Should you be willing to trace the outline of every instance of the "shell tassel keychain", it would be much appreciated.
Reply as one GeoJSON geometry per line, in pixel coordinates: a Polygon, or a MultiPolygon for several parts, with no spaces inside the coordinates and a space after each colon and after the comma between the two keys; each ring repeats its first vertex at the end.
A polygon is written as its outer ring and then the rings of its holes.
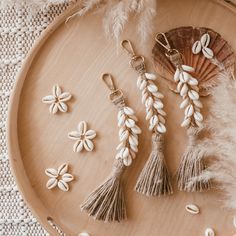
{"type": "Polygon", "coordinates": [[[97,220],[101,220],[107,222],[117,221],[119,222],[126,219],[126,211],[124,195],[123,191],[122,176],[127,166],[131,166],[132,161],[135,157],[138,150],[138,136],[141,132],[140,128],[136,125],[137,119],[134,113],[133,109],[125,105],[124,97],[122,92],[120,89],[116,89],[111,74],[103,74],[102,78],[105,83],[111,91],[109,98],[114,105],[116,105],[119,111],[118,116],[119,137],[120,143],[117,147],[117,154],[115,160],[113,164],[113,168],[108,178],[96,189],[91,193],[81,206],[81,210],[87,211],[89,215],[93,216],[97,220]]]}
{"type": "Polygon", "coordinates": [[[137,82],[137,87],[141,90],[142,94],[142,102],[145,106],[146,110],[146,118],[149,122],[149,129],[152,133],[152,150],[150,155],[143,169],[140,174],[135,187],[135,190],[140,193],[144,194],[148,196],[158,196],[165,195],[173,193],[170,177],[166,165],[163,152],[163,144],[164,142],[163,135],[166,131],[165,123],[165,119],[164,117],[166,114],[163,109],[164,106],[161,99],[164,97],[163,94],[158,91],[157,85],[153,82],[156,78],[155,74],[147,73],[143,56],[139,56],[135,54],[131,42],[128,40],[123,40],[120,45],[127,51],[129,56],[131,57],[130,64],[133,69],[138,72],[139,76],[137,82]]]}
{"type": "Polygon", "coordinates": [[[160,33],[155,37],[156,42],[162,46],[166,51],[165,55],[168,57],[172,64],[176,67],[176,71],[173,78],[174,81],[177,85],[177,89],[176,89],[182,98],[182,101],[179,108],[184,109],[184,119],[181,126],[187,128],[187,133],[189,141],[185,152],[182,158],[177,174],[177,178],[178,186],[179,190],[183,190],[189,192],[202,191],[210,188],[210,182],[204,182],[200,179],[197,178],[202,172],[205,168],[204,159],[205,154],[198,146],[197,140],[199,131],[201,131],[202,127],[203,117],[201,113],[202,104],[199,99],[198,86],[198,80],[190,74],[194,72],[194,68],[183,64],[182,56],[178,50],[172,49],[164,33],[160,33]]]}

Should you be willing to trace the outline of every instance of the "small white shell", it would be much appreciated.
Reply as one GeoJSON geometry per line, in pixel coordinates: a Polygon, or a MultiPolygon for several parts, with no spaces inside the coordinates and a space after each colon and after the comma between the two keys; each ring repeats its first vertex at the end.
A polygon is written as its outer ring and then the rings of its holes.
{"type": "Polygon", "coordinates": [[[65,163],[63,164],[59,167],[57,172],[58,172],[59,175],[61,175],[65,174],[68,170],[68,164],[65,163]]]}
{"type": "Polygon", "coordinates": [[[129,118],[125,121],[125,125],[129,128],[130,128],[134,127],[135,123],[135,121],[129,118]]]}
{"type": "Polygon", "coordinates": [[[192,49],[192,53],[194,54],[198,54],[201,50],[201,42],[199,41],[197,41],[193,44],[192,49]]]}
{"type": "Polygon", "coordinates": [[[215,236],[215,233],[213,229],[212,228],[208,228],[205,230],[205,234],[203,235],[208,236],[215,236]]]}
{"type": "Polygon", "coordinates": [[[164,95],[163,94],[159,92],[156,92],[152,94],[154,96],[159,99],[163,99],[164,97],[164,95]]]}
{"type": "Polygon", "coordinates": [[[155,92],[159,91],[158,90],[157,86],[153,84],[149,84],[147,87],[147,88],[151,93],[155,92]]]}
{"type": "Polygon", "coordinates": [[[186,211],[187,211],[191,214],[195,214],[193,215],[198,214],[200,213],[200,210],[198,206],[193,204],[189,204],[185,206],[186,211]]]}
{"type": "Polygon", "coordinates": [[[181,91],[183,85],[184,84],[180,81],[177,86],[176,90],[179,92],[181,91]]]}
{"type": "Polygon", "coordinates": [[[73,175],[69,174],[70,173],[66,173],[62,176],[62,180],[65,182],[70,182],[74,179],[73,175]]]}
{"type": "Polygon", "coordinates": [[[193,115],[194,111],[193,105],[191,104],[187,106],[185,110],[185,116],[187,117],[191,117],[193,115]]]}
{"type": "Polygon", "coordinates": [[[58,186],[61,190],[66,192],[67,191],[69,190],[69,185],[65,182],[63,180],[59,180],[58,182],[58,186]]]}
{"type": "Polygon", "coordinates": [[[205,57],[209,59],[213,58],[214,54],[212,50],[209,48],[203,48],[202,51],[205,57]]]}
{"type": "Polygon", "coordinates": [[[128,138],[129,134],[128,130],[120,129],[119,132],[119,138],[122,143],[124,141],[128,138]]]}
{"type": "Polygon", "coordinates": [[[233,225],[235,229],[236,227],[236,216],[234,216],[233,219],[233,225]]]}
{"type": "Polygon", "coordinates": [[[195,112],[194,113],[194,119],[200,122],[203,121],[203,117],[201,113],[197,111],[195,112]]]}
{"type": "Polygon", "coordinates": [[[83,232],[78,235],[80,236],[90,236],[88,233],[84,232],[83,232]]]}
{"type": "Polygon", "coordinates": [[[129,155],[125,158],[123,158],[123,162],[125,166],[130,166],[132,163],[132,159],[130,155],[129,155]]]}
{"type": "Polygon", "coordinates": [[[140,85],[139,89],[142,90],[145,88],[146,88],[147,84],[147,81],[146,80],[142,80],[141,84],[140,85]]]}
{"type": "Polygon", "coordinates": [[[189,85],[194,86],[198,85],[198,80],[192,77],[191,77],[188,82],[189,85]]]}
{"type": "Polygon", "coordinates": [[[174,76],[174,81],[177,82],[178,82],[180,78],[179,78],[180,76],[180,72],[178,68],[177,68],[175,73],[174,76]]]}
{"type": "Polygon", "coordinates": [[[143,80],[140,75],[137,80],[137,87],[140,88],[141,84],[141,83],[143,80]]]}
{"type": "Polygon", "coordinates": [[[187,65],[182,65],[183,70],[189,72],[193,72],[196,70],[192,67],[187,65]]]}
{"type": "Polygon", "coordinates": [[[140,134],[141,133],[141,129],[136,125],[135,126],[131,128],[132,132],[135,134],[140,134]]]}
{"type": "Polygon", "coordinates": [[[148,93],[146,92],[142,94],[142,104],[144,104],[145,103],[148,96],[148,93]]]}
{"type": "Polygon", "coordinates": [[[145,73],[145,77],[149,80],[156,80],[156,78],[157,78],[155,74],[149,73],[145,73]]]}
{"type": "Polygon", "coordinates": [[[159,122],[157,126],[157,131],[160,133],[165,133],[166,132],[166,128],[165,125],[159,122]]]}
{"type": "Polygon", "coordinates": [[[57,186],[58,180],[55,178],[51,178],[47,181],[46,185],[47,189],[51,189],[57,186]]]}
{"type": "Polygon", "coordinates": [[[199,99],[199,95],[196,91],[192,90],[188,91],[188,93],[189,98],[191,98],[193,100],[198,100],[199,99]]]}
{"type": "Polygon", "coordinates": [[[53,178],[57,178],[58,177],[58,173],[56,169],[52,168],[49,168],[45,170],[45,174],[50,177],[53,178]]]}
{"type": "Polygon", "coordinates": [[[185,73],[184,71],[180,73],[180,81],[183,83],[189,82],[188,81],[190,78],[190,76],[186,71],[185,73]]]}
{"type": "Polygon", "coordinates": [[[148,108],[150,108],[152,106],[153,102],[153,98],[150,96],[149,96],[146,101],[145,103],[145,107],[148,108]]]}
{"type": "Polygon", "coordinates": [[[165,111],[161,109],[157,109],[157,111],[160,115],[165,116],[166,116],[166,112],[165,111]]]}
{"type": "Polygon", "coordinates": [[[181,103],[179,107],[181,108],[179,109],[182,109],[186,107],[189,103],[189,98],[185,98],[187,99],[184,99],[181,103]]]}
{"type": "Polygon", "coordinates": [[[91,151],[94,149],[94,145],[92,141],[88,139],[85,139],[83,142],[84,148],[88,151],[90,152],[91,151]]]}
{"type": "Polygon", "coordinates": [[[153,127],[158,123],[158,119],[157,115],[155,115],[151,117],[150,121],[150,125],[153,127]]]}
{"type": "Polygon", "coordinates": [[[160,100],[156,100],[153,105],[156,109],[161,109],[165,106],[164,105],[160,100]]]}
{"type": "Polygon", "coordinates": [[[187,94],[188,90],[188,86],[185,84],[184,84],[180,91],[180,95],[183,96],[187,94]]]}
{"type": "Polygon", "coordinates": [[[151,109],[149,109],[146,115],[145,119],[148,120],[152,117],[153,113],[153,110],[151,109]]]}
{"type": "Polygon", "coordinates": [[[199,108],[202,108],[203,107],[202,103],[198,100],[193,100],[194,105],[199,108]]]}
{"type": "Polygon", "coordinates": [[[136,145],[137,147],[138,143],[138,138],[136,136],[132,135],[129,136],[129,141],[130,145],[136,145]]]}
{"type": "Polygon", "coordinates": [[[210,42],[210,35],[208,33],[204,33],[206,34],[203,34],[200,40],[202,46],[204,47],[208,47],[208,46],[210,42]]]}
{"type": "Polygon", "coordinates": [[[185,127],[189,126],[191,122],[191,118],[187,118],[181,123],[181,127],[185,127]]]}
{"type": "Polygon", "coordinates": [[[127,106],[125,106],[124,109],[124,113],[127,115],[134,115],[134,110],[131,108],[127,106]]]}

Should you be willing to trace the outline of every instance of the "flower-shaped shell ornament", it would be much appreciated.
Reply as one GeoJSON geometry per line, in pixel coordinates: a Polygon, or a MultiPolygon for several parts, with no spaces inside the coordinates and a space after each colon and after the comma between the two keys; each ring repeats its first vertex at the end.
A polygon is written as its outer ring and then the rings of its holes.
{"type": "Polygon", "coordinates": [[[72,174],[67,173],[68,171],[68,164],[64,163],[58,168],[59,169],[49,168],[45,170],[45,174],[51,178],[48,180],[46,185],[47,189],[52,189],[56,187],[57,187],[63,191],[65,191],[65,192],[69,190],[69,185],[68,183],[75,179],[74,178],[72,174]]]}
{"type": "Polygon", "coordinates": [[[84,121],[83,121],[79,123],[76,131],[73,131],[68,134],[68,138],[69,138],[76,141],[73,147],[73,151],[75,152],[79,152],[83,150],[84,149],[87,151],[91,151],[94,149],[94,145],[92,141],[96,136],[96,132],[93,130],[87,130],[87,123],[84,121]]]}
{"type": "Polygon", "coordinates": [[[68,92],[62,92],[61,88],[57,85],[54,85],[52,91],[52,95],[48,95],[42,98],[42,102],[48,104],[50,104],[49,108],[49,112],[53,114],[55,114],[59,111],[64,113],[67,112],[68,108],[67,104],[65,102],[69,101],[71,99],[72,95],[68,92]]]}

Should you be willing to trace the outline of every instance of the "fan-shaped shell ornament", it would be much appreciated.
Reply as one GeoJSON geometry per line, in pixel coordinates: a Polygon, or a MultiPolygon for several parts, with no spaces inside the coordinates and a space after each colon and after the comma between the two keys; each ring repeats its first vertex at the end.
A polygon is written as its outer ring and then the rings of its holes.
{"type": "MultiPolygon", "coordinates": [[[[182,54],[183,58],[183,64],[188,65],[196,69],[193,73],[191,73],[193,77],[198,79],[199,85],[199,94],[202,96],[207,96],[210,92],[210,88],[218,84],[218,76],[222,69],[223,68],[233,73],[234,72],[235,58],[234,52],[230,45],[222,38],[220,34],[211,29],[207,28],[180,27],[171,30],[165,33],[172,48],[176,49],[182,54]],[[208,48],[212,50],[214,54],[214,57],[209,59],[203,53],[199,53],[195,54],[192,52],[194,43],[200,40],[204,34],[208,34],[210,36],[208,48]]],[[[157,73],[162,77],[166,79],[168,83],[170,89],[177,93],[176,84],[173,79],[176,69],[169,59],[165,54],[165,49],[158,43],[156,43],[152,51],[153,55],[155,68],[157,73]]]]}

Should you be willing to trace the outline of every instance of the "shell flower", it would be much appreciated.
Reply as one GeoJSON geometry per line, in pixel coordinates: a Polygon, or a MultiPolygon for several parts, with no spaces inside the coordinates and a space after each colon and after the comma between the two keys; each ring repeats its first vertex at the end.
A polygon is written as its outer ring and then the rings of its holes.
{"type": "Polygon", "coordinates": [[[76,131],[73,131],[68,134],[68,138],[69,138],[76,141],[73,147],[73,151],[75,152],[79,152],[83,150],[84,149],[87,151],[91,151],[94,149],[94,145],[92,141],[90,141],[96,137],[96,132],[93,130],[87,130],[87,123],[84,121],[83,121],[78,124],[77,129],[76,131]]]}
{"type": "Polygon", "coordinates": [[[53,114],[55,114],[59,111],[64,113],[67,112],[68,108],[67,104],[65,102],[69,101],[71,99],[72,95],[68,92],[62,92],[61,88],[57,85],[54,85],[52,91],[52,95],[48,95],[42,98],[42,102],[48,104],[50,104],[49,108],[49,112],[53,114]]]}
{"type": "Polygon", "coordinates": [[[50,168],[49,168],[45,170],[45,174],[51,178],[48,180],[46,185],[47,189],[52,189],[56,187],[56,186],[63,191],[65,191],[65,192],[69,190],[69,185],[68,183],[72,181],[74,178],[72,174],[67,173],[68,171],[68,164],[64,163],[58,169],[50,168]]]}

